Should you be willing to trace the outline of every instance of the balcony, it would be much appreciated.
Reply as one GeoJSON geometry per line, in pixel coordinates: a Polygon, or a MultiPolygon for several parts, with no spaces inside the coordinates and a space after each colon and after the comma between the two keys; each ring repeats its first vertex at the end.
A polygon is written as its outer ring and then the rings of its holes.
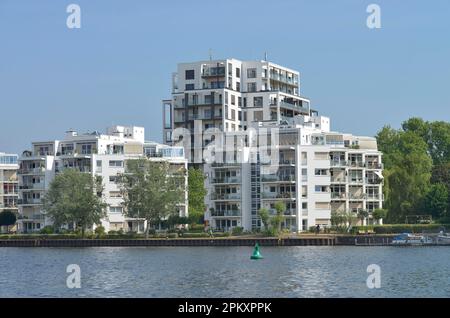
{"type": "Polygon", "coordinates": [[[215,162],[214,164],[213,162],[211,166],[214,168],[218,168],[233,167],[238,167],[242,164],[238,162],[227,162],[219,163],[215,162]]]}
{"type": "Polygon", "coordinates": [[[371,162],[367,162],[366,161],[365,166],[367,169],[371,169],[376,170],[383,169],[383,164],[371,162]]]}
{"type": "Polygon", "coordinates": [[[343,192],[332,192],[331,195],[331,199],[334,200],[346,200],[348,196],[347,197],[347,193],[343,192]]]}
{"type": "Polygon", "coordinates": [[[384,200],[384,198],[383,194],[366,194],[366,200],[372,200],[376,201],[380,200],[384,200]]]}
{"type": "Polygon", "coordinates": [[[348,183],[351,184],[363,184],[364,182],[364,178],[360,177],[356,178],[349,177],[348,179],[348,183]]]}
{"type": "Polygon", "coordinates": [[[227,200],[225,201],[232,200],[230,201],[236,200],[240,200],[241,198],[241,194],[235,193],[212,193],[210,197],[212,201],[219,200],[227,200]]]}
{"type": "Polygon", "coordinates": [[[365,182],[368,184],[372,184],[377,185],[382,183],[382,179],[376,177],[374,178],[365,178],[365,182]]]}
{"type": "Polygon", "coordinates": [[[282,101],[280,103],[280,107],[286,108],[291,110],[298,111],[305,114],[309,114],[310,112],[309,108],[294,104],[282,101]]]}
{"type": "Polygon", "coordinates": [[[365,166],[364,162],[360,161],[348,161],[347,164],[350,167],[360,168],[364,168],[365,166]]]}
{"type": "Polygon", "coordinates": [[[340,176],[336,177],[331,177],[331,183],[346,183],[346,179],[345,176],[340,176]]]}
{"type": "Polygon", "coordinates": [[[211,212],[211,216],[214,217],[240,217],[241,215],[241,211],[237,210],[216,210],[218,211],[211,212]]]}
{"type": "Polygon", "coordinates": [[[346,167],[347,165],[347,161],[343,160],[337,160],[331,159],[330,164],[331,167],[346,167]]]}
{"type": "Polygon", "coordinates": [[[35,183],[33,184],[26,184],[19,186],[19,189],[22,190],[44,190],[45,188],[45,184],[43,183],[35,183]]]}
{"type": "Polygon", "coordinates": [[[284,199],[295,200],[296,198],[296,193],[294,192],[286,192],[282,193],[274,192],[262,192],[261,195],[262,199],[275,200],[279,199],[283,200],[284,199]]]}
{"type": "Polygon", "coordinates": [[[240,184],[241,182],[241,178],[239,177],[224,177],[220,178],[213,178],[211,182],[213,184],[240,184]]]}
{"type": "Polygon", "coordinates": [[[225,67],[223,66],[221,67],[214,67],[204,68],[202,73],[202,77],[204,78],[213,77],[224,77],[225,75],[225,67]]]}
{"type": "Polygon", "coordinates": [[[41,199],[19,199],[18,201],[18,205],[38,205],[42,204],[41,199]]]}
{"type": "Polygon", "coordinates": [[[364,200],[366,198],[366,194],[364,193],[349,193],[349,199],[352,200],[364,200]]]}
{"type": "Polygon", "coordinates": [[[25,174],[36,175],[44,174],[45,172],[45,168],[43,167],[39,168],[22,168],[18,170],[18,174],[25,175],[25,174]]]}
{"type": "Polygon", "coordinates": [[[298,79],[294,77],[289,77],[285,75],[281,75],[280,73],[274,72],[270,72],[270,80],[272,80],[280,82],[294,86],[298,86],[298,79]]]}
{"type": "Polygon", "coordinates": [[[262,175],[262,179],[261,177],[262,182],[270,183],[275,182],[287,182],[292,183],[296,181],[295,176],[296,175],[273,175],[267,174],[269,175],[262,175]]]}

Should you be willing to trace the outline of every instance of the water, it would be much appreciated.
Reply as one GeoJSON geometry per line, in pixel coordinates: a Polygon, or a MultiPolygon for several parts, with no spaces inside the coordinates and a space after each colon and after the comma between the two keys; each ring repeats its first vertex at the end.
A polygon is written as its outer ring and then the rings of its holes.
{"type": "Polygon", "coordinates": [[[253,247],[168,247],[116,248],[107,247],[91,248],[0,248],[0,297],[215,297],[450,297],[450,247],[315,247],[261,247],[263,260],[249,260],[253,247]],[[81,269],[81,289],[69,289],[66,285],[66,267],[70,264],[78,264],[81,269]],[[378,264],[381,268],[381,289],[369,289],[365,283],[369,275],[366,271],[369,264],[378,264]]]}

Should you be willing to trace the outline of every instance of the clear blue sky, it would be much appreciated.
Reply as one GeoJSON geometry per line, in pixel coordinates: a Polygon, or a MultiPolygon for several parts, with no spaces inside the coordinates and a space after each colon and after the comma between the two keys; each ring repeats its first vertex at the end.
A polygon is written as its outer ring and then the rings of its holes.
{"type": "Polygon", "coordinates": [[[266,50],[270,61],[301,71],[302,95],[311,98],[313,107],[332,118],[332,129],[373,136],[385,123],[397,127],[410,116],[419,116],[429,120],[450,120],[450,0],[420,1],[371,0],[287,1],[196,1],[170,0],[158,1],[42,0],[38,1],[0,0],[0,151],[19,152],[29,147],[31,141],[61,138],[68,127],[80,131],[103,130],[110,124],[141,125],[146,128],[147,139],[161,140],[161,99],[170,97],[170,77],[177,63],[208,58],[208,49],[212,47],[214,58],[262,59],[266,50]],[[382,12],[382,29],[372,31],[366,27],[366,6],[371,3],[380,4],[382,12]],[[66,6],[74,2],[81,6],[82,29],[72,31],[66,27],[66,6]]]}

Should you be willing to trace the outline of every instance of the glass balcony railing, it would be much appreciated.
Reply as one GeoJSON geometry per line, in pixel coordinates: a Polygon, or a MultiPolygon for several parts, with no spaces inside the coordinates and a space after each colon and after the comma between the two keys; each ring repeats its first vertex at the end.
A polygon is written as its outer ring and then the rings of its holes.
{"type": "Polygon", "coordinates": [[[212,193],[211,196],[211,200],[239,200],[241,199],[241,195],[237,193],[212,193]]]}
{"type": "Polygon", "coordinates": [[[241,211],[237,210],[217,210],[213,212],[211,212],[211,216],[216,217],[232,217],[241,216],[241,211]]]}
{"type": "Polygon", "coordinates": [[[213,178],[212,181],[213,184],[222,183],[241,183],[241,178],[239,177],[225,177],[221,178],[213,178]]]}

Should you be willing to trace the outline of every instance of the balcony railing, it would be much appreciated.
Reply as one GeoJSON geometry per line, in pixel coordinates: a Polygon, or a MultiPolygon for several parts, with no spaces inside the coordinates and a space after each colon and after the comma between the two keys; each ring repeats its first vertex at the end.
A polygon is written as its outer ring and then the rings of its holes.
{"type": "Polygon", "coordinates": [[[222,178],[213,178],[211,183],[213,184],[224,183],[241,183],[241,178],[239,177],[226,177],[222,178]]]}
{"type": "Polygon", "coordinates": [[[203,69],[202,77],[210,77],[225,76],[225,67],[209,67],[211,68],[207,68],[203,69]]]}
{"type": "Polygon", "coordinates": [[[282,101],[280,103],[280,107],[287,108],[292,109],[290,110],[295,110],[299,111],[303,113],[309,114],[309,108],[302,106],[282,101]]]}
{"type": "Polygon", "coordinates": [[[352,200],[364,200],[366,198],[366,194],[364,193],[349,193],[349,199],[352,200]]]}
{"type": "Polygon", "coordinates": [[[241,195],[237,193],[226,194],[218,193],[212,193],[210,197],[211,197],[211,200],[239,200],[241,199],[241,195]]]}
{"type": "Polygon", "coordinates": [[[347,193],[343,192],[332,192],[331,195],[331,199],[344,199],[344,200],[348,198],[347,193]]]}
{"type": "Polygon", "coordinates": [[[294,175],[273,175],[267,174],[269,175],[262,175],[262,179],[261,177],[262,182],[295,182],[296,180],[294,175]]]}
{"type": "Polygon", "coordinates": [[[41,174],[45,172],[45,168],[43,167],[41,168],[22,168],[18,170],[18,173],[21,174],[41,174]]]}
{"type": "Polygon", "coordinates": [[[383,169],[383,164],[370,162],[366,162],[365,165],[366,168],[369,169],[383,169]]]}
{"type": "Polygon", "coordinates": [[[45,184],[43,183],[35,183],[33,184],[24,184],[20,186],[19,187],[20,190],[43,190],[45,188],[45,184]]]}
{"type": "Polygon", "coordinates": [[[41,199],[19,199],[18,201],[18,205],[27,205],[42,204],[41,199]]]}
{"type": "Polygon", "coordinates": [[[216,217],[232,217],[241,216],[241,211],[237,210],[218,210],[211,213],[211,216],[216,217]]]}
{"type": "Polygon", "coordinates": [[[331,182],[336,183],[344,183],[346,182],[346,178],[343,176],[339,177],[331,177],[331,182]]]}
{"type": "Polygon", "coordinates": [[[335,167],[343,167],[347,166],[347,161],[343,160],[336,160],[332,159],[330,162],[330,166],[335,167]]]}
{"type": "Polygon", "coordinates": [[[356,167],[361,168],[365,167],[365,166],[364,162],[360,161],[348,161],[347,163],[349,167],[356,167]]]}
{"type": "Polygon", "coordinates": [[[286,192],[282,193],[274,192],[262,192],[262,198],[265,199],[296,199],[296,193],[294,192],[286,192]]]}

